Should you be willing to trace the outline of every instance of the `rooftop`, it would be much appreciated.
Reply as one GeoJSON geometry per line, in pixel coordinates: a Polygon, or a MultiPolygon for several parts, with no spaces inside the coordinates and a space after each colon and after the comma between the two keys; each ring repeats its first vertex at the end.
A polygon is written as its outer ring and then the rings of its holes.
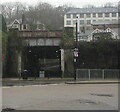
{"type": "Polygon", "coordinates": [[[116,7],[110,7],[112,8],[105,7],[101,7],[97,8],[96,7],[92,8],[80,8],[74,9],[66,13],[69,14],[73,14],[86,13],[102,13],[100,12],[104,13],[102,12],[106,13],[109,12],[107,13],[118,12],[118,8],[116,7]]]}
{"type": "MultiPolygon", "coordinates": [[[[90,29],[92,30],[85,30],[85,33],[82,32],[80,33],[79,34],[80,37],[86,37],[90,35],[94,30],[95,29],[90,29]]],[[[120,35],[119,31],[120,29],[120,28],[111,28],[111,30],[119,35],[120,35]]],[[[101,28],[100,30],[102,31],[101,28]]]]}
{"type": "Polygon", "coordinates": [[[117,20],[113,20],[115,21],[93,21],[92,25],[110,25],[113,24],[111,25],[115,24],[114,25],[119,23],[119,21],[117,20]]]}

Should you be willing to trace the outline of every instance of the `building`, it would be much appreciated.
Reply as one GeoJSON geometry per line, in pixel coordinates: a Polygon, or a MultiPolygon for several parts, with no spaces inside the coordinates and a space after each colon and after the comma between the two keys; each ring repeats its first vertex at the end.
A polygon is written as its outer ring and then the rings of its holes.
{"type": "Polygon", "coordinates": [[[27,30],[28,29],[28,25],[27,24],[23,24],[21,19],[17,20],[19,19],[15,19],[12,23],[13,24],[7,25],[8,29],[8,30],[13,29],[23,30],[27,30]]]}
{"type": "Polygon", "coordinates": [[[46,28],[44,24],[38,21],[36,23],[36,30],[46,30],[46,28]]]}
{"type": "Polygon", "coordinates": [[[118,20],[119,16],[118,9],[117,7],[99,7],[97,8],[84,8],[74,9],[66,13],[64,17],[64,27],[74,27],[72,28],[76,29],[76,24],[77,26],[78,37],[78,41],[92,41],[93,39],[93,34],[97,33],[97,32],[101,33],[99,32],[105,32],[103,33],[107,32],[112,33],[112,38],[117,39],[119,39],[120,37],[118,30],[119,26],[118,24],[118,20]]]}
{"type": "MultiPolygon", "coordinates": [[[[33,29],[32,30],[28,20],[21,18],[23,19],[15,19],[11,24],[7,25],[8,30],[12,29],[16,29],[20,31],[24,31],[33,30],[33,29]]],[[[38,21],[37,21],[34,26],[36,28],[34,30],[46,30],[45,25],[38,21]]]]}
{"type": "Polygon", "coordinates": [[[111,34],[112,39],[120,39],[120,35],[119,32],[120,28],[120,24],[119,24],[118,20],[113,20],[115,21],[96,21],[91,24],[93,26],[93,30],[92,34],[89,35],[89,40],[94,40],[95,38],[99,38],[101,33],[104,35],[107,34],[107,35],[111,34]],[[95,37],[96,34],[97,37],[95,37]]]}
{"type": "Polygon", "coordinates": [[[81,41],[91,41],[95,40],[100,37],[101,34],[105,36],[106,35],[112,34],[111,35],[111,37],[114,39],[120,39],[120,33],[119,32],[120,26],[118,22],[119,21],[96,21],[92,23],[91,26],[93,28],[84,30],[84,32],[82,32],[78,33],[78,40],[81,41]]]}
{"type": "Polygon", "coordinates": [[[92,29],[92,25],[91,24],[96,21],[113,21],[118,20],[119,15],[118,12],[118,8],[116,7],[109,7],[111,8],[105,7],[100,7],[98,8],[82,8],[74,9],[66,13],[64,17],[64,27],[76,27],[76,23],[77,21],[78,32],[82,32],[83,28],[86,30],[88,29],[92,29]]]}
{"type": "Polygon", "coordinates": [[[119,28],[120,26],[118,22],[120,22],[118,20],[114,20],[112,21],[95,21],[92,23],[91,24],[93,27],[93,29],[97,29],[96,28],[100,29],[113,28],[111,29],[115,28],[119,28]]]}

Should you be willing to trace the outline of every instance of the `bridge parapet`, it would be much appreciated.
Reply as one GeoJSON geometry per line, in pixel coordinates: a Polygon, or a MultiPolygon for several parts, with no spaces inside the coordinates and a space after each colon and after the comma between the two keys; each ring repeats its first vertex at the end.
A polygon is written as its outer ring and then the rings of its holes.
{"type": "Polygon", "coordinates": [[[37,30],[39,31],[20,31],[19,33],[19,37],[33,38],[37,37],[38,38],[48,37],[48,38],[52,37],[61,38],[62,36],[62,31],[61,30],[59,31],[41,31],[37,30]]]}
{"type": "Polygon", "coordinates": [[[19,37],[23,38],[30,46],[59,46],[60,44],[60,43],[62,36],[62,31],[20,31],[19,33],[19,37]]]}

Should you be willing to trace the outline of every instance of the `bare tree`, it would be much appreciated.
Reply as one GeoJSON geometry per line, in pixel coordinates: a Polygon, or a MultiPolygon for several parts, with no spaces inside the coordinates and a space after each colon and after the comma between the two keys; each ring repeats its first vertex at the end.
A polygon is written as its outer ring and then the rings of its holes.
{"type": "Polygon", "coordinates": [[[116,3],[108,2],[104,4],[104,7],[116,7],[116,3]]]}
{"type": "Polygon", "coordinates": [[[38,5],[33,6],[31,5],[24,4],[19,2],[11,2],[13,3],[8,3],[0,4],[0,10],[1,12],[4,16],[8,24],[9,24],[15,19],[21,19],[23,13],[25,15],[26,19],[32,27],[35,27],[36,22],[44,24],[47,28],[48,29],[59,29],[63,28],[63,22],[64,24],[63,18],[65,13],[74,8],[72,5],[66,5],[55,7],[50,4],[46,3],[43,3],[39,2],[38,5]]]}

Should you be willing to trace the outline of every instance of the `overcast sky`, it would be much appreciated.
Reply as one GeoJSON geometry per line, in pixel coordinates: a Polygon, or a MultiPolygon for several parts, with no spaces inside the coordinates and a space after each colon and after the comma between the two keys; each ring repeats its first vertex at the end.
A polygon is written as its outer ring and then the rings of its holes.
{"type": "Polygon", "coordinates": [[[0,3],[11,2],[19,2],[26,3],[32,5],[34,5],[38,3],[39,2],[46,2],[51,4],[55,6],[57,6],[65,4],[72,5],[77,7],[81,7],[85,6],[89,4],[97,6],[100,6],[106,3],[107,2],[111,2],[117,4],[120,0],[0,0],[0,3]]]}

